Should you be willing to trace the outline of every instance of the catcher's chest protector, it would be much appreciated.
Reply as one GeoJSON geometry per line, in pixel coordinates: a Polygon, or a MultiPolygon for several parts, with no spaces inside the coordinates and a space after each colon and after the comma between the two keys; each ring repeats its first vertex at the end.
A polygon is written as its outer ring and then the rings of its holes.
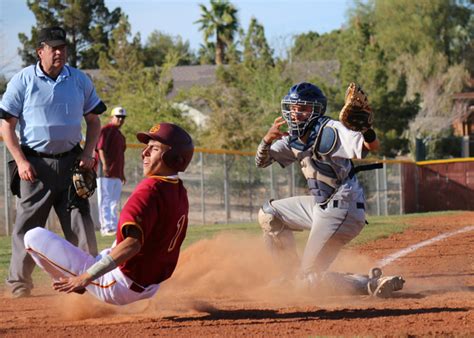
{"type": "Polygon", "coordinates": [[[290,146],[295,156],[300,163],[302,172],[306,179],[310,193],[315,196],[317,204],[324,204],[335,194],[343,179],[339,178],[335,166],[330,157],[328,156],[335,147],[337,143],[338,135],[336,130],[332,127],[326,126],[329,119],[328,117],[322,117],[313,125],[306,144],[296,137],[290,138],[290,146]]]}

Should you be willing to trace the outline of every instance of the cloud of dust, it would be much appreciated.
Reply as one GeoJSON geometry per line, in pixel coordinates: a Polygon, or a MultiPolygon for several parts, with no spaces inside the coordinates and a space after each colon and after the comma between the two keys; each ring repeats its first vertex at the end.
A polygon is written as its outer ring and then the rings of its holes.
{"type": "Polygon", "coordinates": [[[54,298],[56,304],[55,308],[60,309],[59,313],[58,320],[69,320],[73,321],[94,318],[106,317],[115,314],[118,308],[102,302],[87,293],[82,295],[72,294],[61,294],[57,297],[54,298]]]}
{"type": "Polygon", "coordinates": [[[141,313],[145,312],[149,306],[150,300],[146,300],[129,304],[125,306],[118,306],[105,303],[97,299],[89,293],[82,294],[84,295],[72,294],[58,294],[58,297],[53,298],[55,305],[53,308],[58,309],[57,317],[59,321],[67,320],[71,321],[109,317],[120,314],[128,314],[141,313]]]}
{"type": "MultiPolygon", "coordinates": [[[[287,280],[283,279],[280,271],[264,245],[261,236],[235,233],[223,233],[217,235],[213,238],[199,241],[191,246],[181,254],[177,267],[172,277],[164,283],[152,301],[157,309],[171,309],[184,311],[192,309],[199,311],[211,311],[217,306],[220,300],[230,300],[236,304],[252,301],[270,305],[290,305],[308,301],[314,303],[315,295],[306,289],[296,286],[293,280],[287,280]]],[[[361,273],[366,274],[373,263],[370,259],[352,252],[343,251],[330,269],[335,271],[361,273]]],[[[319,293],[317,301],[322,301],[325,295],[319,293]]]]}
{"type": "MultiPolygon", "coordinates": [[[[217,310],[221,301],[226,303],[230,301],[237,306],[256,302],[270,306],[291,306],[307,302],[314,304],[316,299],[319,304],[323,305],[331,295],[324,292],[317,294],[294,284],[294,279],[284,279],[282,273],[266,248],[261,236],[235,233],[221,233],[210,239],[202,240],[192,245],[181,253],[177,267],[171,278],[162,284],[156,296],[152,299],[131,304],[124,307],[113,306],[102,302],[87,293],[83,295],[60,295],[57,300],[62,318],[68,320],[79,320],[111,316],[126,313],[148,313],[155,310],[161,314],[181,312],[212,312],[217,310]]],[[[331,267],[331,271],[361,273],[365,275],[373,264],[372,260],[351,250],[343,250],[331,267]]],[[[332,299],[331,304],[337,303],[332,299]]]]}

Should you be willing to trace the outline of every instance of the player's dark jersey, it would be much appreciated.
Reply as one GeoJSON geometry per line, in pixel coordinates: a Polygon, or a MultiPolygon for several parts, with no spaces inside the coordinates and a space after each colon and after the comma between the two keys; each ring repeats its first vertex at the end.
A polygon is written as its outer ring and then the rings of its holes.
{"type": "MultiPolygon", "coordinates": [[[[97,150],[103,150],[106,156],[106,160],[108,164],[108,177],[114,178],[125,179],[124,172],[124,155],[126,148],[126,142],[125,138],[117,126],[110,123],[101,129],[100,136],[97,145],[97,150]]],[[[102,166],[99,164],[98,176],[103,177],[102,166]]],[[[96,158],[98,161],[98,153],[96,158]]]]}
{"type": "Polygon", "coordinates": [[[121,213],[117,235],[117,245],[124,240],[123,230],[128,226],[134,226],[140,228],[142,232],[142,248],[138,254],[120,266],[121,271],[137,283],[145,287],[151,284],[158,284],[171,276],[176,266],[181,245],[185,237],[188,223],[188,211],[189,207],[186,188],[185,190],[181,180],[157,176],[153,176],[144,179],[136,188],[126,203],[121,213]]]}

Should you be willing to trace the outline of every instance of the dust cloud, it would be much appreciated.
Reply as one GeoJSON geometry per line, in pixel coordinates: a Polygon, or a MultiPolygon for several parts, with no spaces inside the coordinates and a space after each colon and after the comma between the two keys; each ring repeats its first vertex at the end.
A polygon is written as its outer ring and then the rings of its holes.
{"type": "MultiPolygon", "coordinates": [[[[89,295],[62,295],[56,299],[64,310],[60,312],[64,319],[75,320],[113,316],[117,314],[147,314],[154,313],[161,316],[181,313],[216,312],[221,304],[226,304],[230,302],[234,305],[243,307],[257,303],[261,306],[295,306],[305,304],[329,304],[341,303],[341,297],[334,298],[327,290],[312,292],[295,284],[295,278],[285,278],[263,243],[261,236],[227,232],[195,243],[181,253],[177,267],[171,278],[162,284],[156,295],[150,300],[141,301],[125,306],[114,306],[103,303],[89,295]]],[[[342,251],[330,269],[337,272],[367,273],[373,261],[352,251],[342,251]]]]}
{"type": "MultiPolygon", "coordinates": [[[[318,302],[327,302],[329,297],[334,295],[328,294],[326,289],[323,293],[311,292],[306,288],[296,285],[294,279],[284,278],[276,263],[264,246],[261,236],[235,233],[223,233],[217,235],[213,238],[197,242],[182,253],[177,267],[172,277],[164,283],[152,301],[151,308],[158,309],[173,309],[179,311],[193,310],[205,312],[214,311],[221,301],[230,301],[234,304],[243,306],[250,302],[256,302],[270,306],[289,306],[304,303],[315,303],[315,295],[318,302]]],[[[366,274],[374,262],[370,259],[352,252],[342,251],[330,269],[334,271],[366,274]]]]}

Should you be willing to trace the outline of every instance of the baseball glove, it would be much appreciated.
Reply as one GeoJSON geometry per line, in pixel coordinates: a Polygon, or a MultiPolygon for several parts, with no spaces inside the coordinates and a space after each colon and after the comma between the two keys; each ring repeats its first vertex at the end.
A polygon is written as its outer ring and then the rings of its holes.
{"type": "Polygon", "coordinates": [[[360,86],[354,83],[350,83],[345,95],[345,103],[339,114],[339,119],[349,130],[358,131],[363,133],[372,127],[373,121],[373,113],[369,105],[367,96],[361,88],[360,86]]]}
{"type": "Polygon", "coordinates": [[[72,178],[73,186],[75,190],[78,197],[85,199],[87,199],[93,195],[97,186],[96,180],[97,176],[94,170],[81,168],[77,162],[72,170],[72,178]]]}

